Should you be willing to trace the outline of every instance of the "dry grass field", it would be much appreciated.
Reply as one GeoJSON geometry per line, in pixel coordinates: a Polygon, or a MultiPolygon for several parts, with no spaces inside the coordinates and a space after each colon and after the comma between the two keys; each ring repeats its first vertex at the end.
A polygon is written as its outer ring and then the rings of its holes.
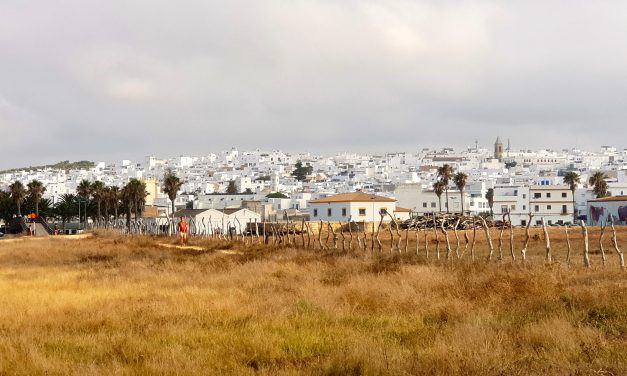
{"type": "MultiPolygon", "coordinates": [[[[390,254],[386,236],[383,254],[374,256],[364,252],[318,251],[243,245],[212,240],[192,239],[193,248],[163,247],[160,243],[175,243],[170,238],[126,237],[104,233],[78,240],[63,238],[0,240],[0,375],[26,374],[238,374],[312,374],[316,375],[439,374],[520,375],[534,374],[627,375],[627,273],[621,271],[610,243],[611,231],[605,233],[608,262],[603,267],[598,250],[598,229],[590,229],[591,269],[583,268],[580,231],[573,229],[573,257],[571,265],[565,263],[565,245],[562,230],[550,229],[555,263],[545,266],[541,229],[534,229],[527,264],[521,264],[519,254],[523,238],[520,230],[516,230],[516,262],[511,261],[505,239],[504,261],[485,262],[486,244],[480,235],[475,260],[445,260],[445,246],[441,244],[442,259],[435,260],[435,244],[430,240],[430,260],[424,258],[424,243],[419,256],[415,256],[415,243],[409,243],[410,254],[390,254]]],[[[627,251],[627,229],[620,228],[619,243],[627,251]]],[[[498,243],[498,230],[493,230],[495,247],[498,243]]]]}

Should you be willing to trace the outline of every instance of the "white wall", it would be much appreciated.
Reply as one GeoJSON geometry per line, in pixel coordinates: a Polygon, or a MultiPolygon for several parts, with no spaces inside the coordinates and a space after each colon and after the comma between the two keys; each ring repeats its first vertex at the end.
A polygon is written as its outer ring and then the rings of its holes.
{"type": "MultiPolygon", "coordinates": [[[[309,207],[310,221],[347,221],[351,220],[356,222],[365,221],[369,222],[374,221],[379,221],[381,218],[379,214],[380,210],[384,208],[392,214],[396,208],[396,202],[344,202],[342,203],[310,203],[309,207]],[[360,209],[365,209],[365,214],[360,214],[360,209]],[[330,216],[327,214],[329,209],[332,211],[330,216]],[[342,209],[346,209],[344,216],[342,209]],[[317,215],[314,215],[317,211],[317,215]]],[[[384,221],[389,221],[389,217],[385,216],[384,221]]]]}

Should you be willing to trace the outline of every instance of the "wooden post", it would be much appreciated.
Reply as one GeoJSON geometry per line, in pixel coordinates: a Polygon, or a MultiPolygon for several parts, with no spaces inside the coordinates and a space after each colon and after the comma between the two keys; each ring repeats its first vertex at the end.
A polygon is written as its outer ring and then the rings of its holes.
{"type": "Polygon", "coordinates": [[[427,260],[429,257],[428,239],[428,233],[426,225],[426,223],[425,222],[424,234],[425,252],[425,256],[427,260]]]}
{"type": "Polygon", "coordinates": [[[306,248],[305,237],[305,220],[306,219],[302,218],[301,227],[301,237],[302,245],[303,249],[306,248]]]}
{"type": "MultiPolygon", "coordinates": [[[[307,231],[307,249],[312,248],[311,237],[312,230],[311,229],[309,222],[305,222],[306,227],[307,231]]],[[[313,246],[315,249],[315,244],[313,246]]]]}
{"type": "Polygon", "coordinates": [[[621,268],[621,270],[625,270],[625,266],[624,257],[622,251],[619,249],[617,241],[617,235],[613,220],[611,222],[611,228],[613,233],[612,240],[613,245],[616,252],[619,258],[619,264],[621,268]]]}
{"type": "Polygon", "coordinates": [[[326,243],[324,246],[321,240],[322,236],[323,226],[323,222],[321,219],[320,221],[318,236],[318,242],[321,250],[323,250],[327,249],[326,247],[326,243]]]}
{"type": "Polygon", "coordinates": [[[533,216],[533,214],[529,213],[528,216],[528,221],[526,225],[524,246],[521,250],[521,257],[523,262],[526,262],[526,255],[530,238],[530,233],[529,231],[533,216]]]}
{"type": "Polygon", "coordinates": [[[417,225],[416,227],[416,255],[419,256],[419,241],[420,229],[417,225]]]}
{"type": "Polygon", "coordinates": [[[485,218],[481,217],[482,221],[482,227],[484,228],[484,232],[487,240],[489,249],[489,253],[487,259],[488,261],[492,260],[494,249],[489,229],[485,220],[485,218]]]}
{"type": "Polygon", "coordinates": [[[445,228],[444,225],[445,221],[443,220],[441,223],[441,230],[445,237],[446,243],[446,251],[447,249],[446,255],[446,259],[448,260],[450,259],[450,255],[452,251],[451,247],[450,246],[450,242],[448,234],[448,232],[445,228]]]}
{"type": "MultiPolygon", "coordinates": [[[[342,237],[342,251],[345,252],[346,250],[345,244],[346,240],[345,238],[346,238],[344,233],[343,226],[342,222],[340,220],[340,230],[339,228],[341,239],[342,237]]],[[[350,222],[349,223],[350,225],[350,222]]]]}
{"type": "Polygon", "coordinates": [[[545,238],[546,258],[546,262],[549,264],[553,263],[552,262],[552,258],[550,240],[549,236],[544,217],[542,217],[541,220],[544,234],[545,238]]]}
{"type": "Polygon", "coordinates": [[[588,233],[586,225],[584,221],[582,221],[584,220],[580,221],[582,230],[584,245],[584,253],[583,251],[584,263],[585,267],[589,268],[590,266],[589,251],[589,244],[588,233]]]}
{"type": "Polygon", "coordinates": [[[332,235],[333,244],[333,248],[336,249],[338,248],[337,243],[337,235],[330,221],[326,223],[328,224],[327,225],[329,232],[328,236],[332,235]]]}
{"type": "Polygon", "coordinates": [[[392,229],[392,223],[391,221],[388,225],[388,229],[390,234],[390,253],[392,253],[394,248],[394,235],[392,229]]]}
{"type": "Polygon", "coordinates": [[[567,247],[567,258],[566,260],[567,264],[570,264],[571,254],[571,244],[569,234],[568,224],[565,224],[564,227],[566,235],[567,247]]]}
{"type": "Polygon", "coordinates": [[[502,250],[503,242],[503,234],[505,227],[505,220],[506,214],[503,214],[502,219],[502,223],[499,235],[499,240],[498,244],[499,252],[499,261],[502,261],[503,259],[503,248],[502,250]]]}
{"type": "Polygon", "coordinates": [[[350,235],[349,244],[349,251],[352,251],[353,245],[353,240],[352,223],[354,223],[350,220],[348,221],[349,237],[350,235]]]}
{"type": "Polygon", "coordinates": [[[376,235],[376,240],[378,244],[378,247],[379,253],[382,253],[382,244],[379,237],[380,230],[383,220],[383,215],[381,215],[381,218],[379,224],[377,228],[376,235]]]}
{"type": "Polygon", "coordinates": [[[516,261],[515,253],[514,248],[514,227],[511,220],[511,215],[509,210],[508,209],[507,218],[508,216],[509,228],[509,238],[510,252],[513,263],[514,262],[516,261]]]}
{"type": "Polygon", "coordinates": [[[375,229],[375,225],[373,220],[372,224],[371,241],[371,254],[374,255],[374,244],[375,238],[374,240],[375,229]]]}
{"type": "Polygon", "coordinates": [[[263,242],[266,246],[268,243],[268,242],[266,230],[266,225],[265,218],[262,223],[263,238],[263,242]]]}
{"type": "Polygon", "coordinates": [[[456,239],[456,248],[455,253],[458,260],[460,257],[459,249],[460,247],[460,240],[458,232],[458,227],[461,220],[461,216],[455,223],[454,232],[456,239]]]}
{"type": "Polygon", "coordinates": [[[405,250],[404,250],[406,254],[408,253],[409,237],[409,226],[407,226],[405,233],[405,250]]]}
{"type": "Polygon", "coordinates": [[[602,241],[607,224],[607,222],[603,222],[605,223],[601,226],[601,230],[599,238],[599,246],[602,257],[602,263],[604,267],[606,264],[606,257],[602,241]]]}
{"type": "Polygon", "coordinates": [[[433,226],[434,224],[433,230],[435,235],[436,245],[436,257],[439,261],[440,257],[440,244],[437,231],[437,225],[435,215],[435,213],[434,212],[433,219],[433,226]]]}
{"type": "Polygon", "coordinates": [[[471,252],[470,250],[471,256],[471,260],[474,261],[475,259],[475,253],[474,251],[476,243],[476,238],[477,240],[476,233],[476,217],[473,217],[473,238],[471,246],[471,252]]]}

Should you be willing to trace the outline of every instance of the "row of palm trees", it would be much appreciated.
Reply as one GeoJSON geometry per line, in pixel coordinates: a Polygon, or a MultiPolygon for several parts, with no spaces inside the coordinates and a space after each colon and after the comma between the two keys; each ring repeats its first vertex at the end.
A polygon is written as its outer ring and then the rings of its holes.
{"type": "Polygon", "coordinates": [[[39,204],[44,193],[45,193],[46,189],[42,182],[35,179],[28,183],[26,188],[21,181],[16,181],[9,186],[9,195],[16,202],[18,216],[21,217],[22,215],[21,211],[22,205],[27,198],[31,200],[35,203],[35,212],[38,217],[39,215],[39,204]]]}
{"type": "Polygon", "coordinates": [[[45,213],[40,213],[40,204],[46,188],[41,181],[34,180],[25,185],[20,181],[13,182],[9,187],[9,191],[1,198],[12,201],[19,217],[23,215],[22,211],[25,201],[34,203],[35,213],[37,217],[43,214],[60,218],[63,222],[74,217],[80,212],[79,221],[86,221],[88,214],[88,210],[95,206],[93,217],[99,225],[103,219],[107,221],[111,219],[111,213],[114,219],[119,218],[120,208],[126,212],[128,222],[134,213],[135,218],[139,218],[144,209],[147,195],[145,183],[137,179],[130,179],[128,183],[122,188],[115,186],[106,186],[102,181],[94,181],[82,180],[77,187],[76,194],[63,194],[55,204],[51,206],[49,200],[44,200],[45,213]],[[81,211],[81,204],[85,204],[85,210],[81,211]]]}
{"type": "MultiPolygon", "coordinates": [[[[84,201],[94,201],[96,208],[96,223],[100,226],[102,218],[106,221],[111,219],[111,210],[114,219],[118,219],[120,209],[123,209],[126,214],[128,224],[133,213],[135,219],[139,218],[145,207],[147,195],[146,184],[138,179],[133,178],[122,188],[115,186],[106,186],[103,182],[99,181],[90,182],[87,180],[82,180],[77,187],[76,191],[78,197],[84,201]]],[[[88,214],[85,213],[85,221],[88,214]]]]}
{"type": "Polygon", "coordinates": [[[451,180],[460,192],[461,202],[461,213],[464,214],[464,202],[463,193],[469,176],[462,172],[455,173],[453,168],[450,164],[445,164],[438,168],[437,171],[438,179],[433,184],[434,191],[439,201],[439,211],[442,212],[441,203],[441,197],[443,193],[445,193],[446,201],[446,212],[450,214],[449,207],[449,202],[448,191],[451,180]]]}

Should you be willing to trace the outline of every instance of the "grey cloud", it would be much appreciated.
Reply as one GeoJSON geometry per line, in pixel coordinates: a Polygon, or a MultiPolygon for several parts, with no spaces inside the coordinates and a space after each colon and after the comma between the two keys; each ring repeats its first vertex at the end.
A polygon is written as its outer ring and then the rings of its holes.
{"type": "Polygon", "coordinates": [[[332,152],[337,150],[380,151],[385,149],[412,150],[425,146],[466,146],[478,139],[487,146],[497,133],[521,147],[598,147],[601,143],[626,147],[627,43],[626,3],[615,1],[576,2],[564,1],[302,1],[121,1],[5,1],[0,4],[0,50],[0,146],[6,158],[0,159],[0,167],[68,159],[112,160],[154,154],[206,153],[234,146],[332,152]],[[23,154],[25,144],[31,152],[23,154]]]}

